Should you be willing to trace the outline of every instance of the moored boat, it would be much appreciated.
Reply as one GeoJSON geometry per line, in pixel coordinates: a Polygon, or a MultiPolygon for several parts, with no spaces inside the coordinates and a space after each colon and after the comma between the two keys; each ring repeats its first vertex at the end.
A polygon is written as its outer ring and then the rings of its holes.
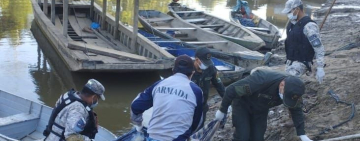
{"type": "Polygon", "coordinates": [[[264,41],[266,45],[265,47],[269,49],[273,49],[277,47],[278,47],[278,41],[280,37],[280,32],[278,28],[273,24],[259,17],[252,13],[251,12],[252,19],[248,19],[243,18],[242,14],[239,13],[235,11],[238,11],[240,9],[241,5],[239,0],[237,0],[237,6],[234,7],[232,11],[230,11],[230,21],[234,23],[239,25],[244,26],[252,32],[258,36],[264,41]],[[246,20],[249,20],[253,23],[251,26],[247,25],[247,24],[241,24],[240,20],[245,20],[244,22],[246,23],[246,20]],[[256,21],[256,23],[254,22],[252,21],[256,21]]]}
{"type": "Polygon", "coordinates": [[[203,11],[197,11],[193,9],[183,6],[168,6],[171,15],[179,19],[182,23],[186,23],[194,27],[198,27],[203,29],[207,32],[212,33],[233,42],[243,46],[251,50],[257,50],[265,46],[265,42],[260,38],[249,30],[244,27],[230,22],[214,16],[206,13],[203,11]]]}
{"type": "MultiPolygon", "coordinates": [[[[186,54],[194,59],[195,59],[195,52],[196,48],[188,45],[190,44],[182,43],[175,43],[170,40],[159,37],[145,31],[139,29],[139,33],[158,44],[160,47],[176,57],[180,55],[186,54]],[[164,41],[162,42],[156,42],[158,41],[164,41]],[[166,41],[170,41],[171,42],[166,42],[166,41]]],[[[241,67],[237,66],[234,65],[219,59],[212,57],[211,59],[218,71],[219,76],[222,82],[226,85],[236,81],[237,80],[241,79],[243,74],[245,71],[245,69],[241,67]]]]}
{"type": "MultiPolygon", "coordinates": [[[[0,140],[13,141],[19,141],[17,140],[25,141],[44,140],[45,136],[42,134],[48,123],[48,121],[52,112],[52,108],[45,105],[41,104],[35,102],[0,90],[0,140]]],[[[102,140],[107,141],[116,139],[115,135],[103,127],[99,126],[98,131],[96,135],[95,140],[102,140]]]]}
{"type": "Polygon", "coordinates": [[[194,27],[178,19],[165,14],[155,10],[139,10],[139,21],[148,32],[168,40],[169,41],[153,41],[156,43],[171,43],[169,42],[186,44],[194,48],[201,47],[207,47],[213,52],[213,56],[219,59],[224,60],[233,64],[245,68],[247,72],[256,67],[261,66],[266,62],[269,57],[266,57],[262,54],[256,51],[252,51],[242,46],[222,38],[197,27],[194,27]]]}
{"type": "Polygon", "coordinates": [[[55,16],[50,19],[43,9],[49,9],[45,11],[52,11],[50,10],[51,1],[49,0],[48,7],[44,7],[45,4],[41,1],[35,0],[31,0],[34,14],[34,21],[39,25],[40,29],[64,62],[70,71],[93,72],[123,72],[146,71],[153,71],[170,69],[172,65],[173,56],[145,38],[141,36],[137,36],[135,45],[130,44],[135,38],[130,27],[124,25],[119,22],[118,27],[116,31],[115,25],[117,25],[114,17],[108,14],[103,18],[103,12],[101,7],[95,3],[92,7],[89,1],[71,1],[68,5],[61,2],[56,1],[55,6],[55,16]],[[62,10],[64,5],[68,6],[68,14],[64,14],[66,10],[62,10]],[[94,18],[89,18],[92,13],[94,18]],[[99,23],[105,23],[99,27],[99,23]],[[105,18],[105,22],[101,20],[105,18]]]}

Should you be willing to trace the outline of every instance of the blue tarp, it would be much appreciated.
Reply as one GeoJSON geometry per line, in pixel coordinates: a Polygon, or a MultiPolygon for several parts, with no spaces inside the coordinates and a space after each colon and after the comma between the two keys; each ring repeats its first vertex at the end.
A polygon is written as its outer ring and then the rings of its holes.
{"type": "MultiPolygon", "coordinates": [[[[155,44],[160,45],[158,46],[163,47],[167,48],[165,50],[171,54],[176,57],[180,55],[184,55],[185,54],[191,57],[195,57],[195,52],[196,48],[187,47],[185,44],[177,43],[168,43],[160,42],[155,44]]],[[[139,30],[138,32],[152,41],[172,41],[168,39],[164,39],[154,35],[142,30],[139,30]]],[[[213,57],[211,59],[213,62],[215,67],[216,66],[224,66],[230,68],[232,72],[233,71],[235,70],[235,66],[231,64],[213,57]]]]}

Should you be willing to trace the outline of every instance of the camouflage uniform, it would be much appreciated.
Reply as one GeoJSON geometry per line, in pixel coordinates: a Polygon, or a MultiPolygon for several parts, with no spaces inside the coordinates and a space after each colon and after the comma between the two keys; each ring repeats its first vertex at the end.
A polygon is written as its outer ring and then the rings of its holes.
{"type": "MultiPolygon", "coordinates": [[[[75,101],[69,105],[64,108],[58,115],[55,120],[55,123],[57,123],[62,126],[66,128],[65,129],[64,135],[66,139],[71,135],[76,135],[85,141],[90,141],[92,140],[88,137],[83,135],[78,134],[82,131],[83,131],[88,117],[89,117],[88,112],[86,108],[83,104],[77,101],[75,101]]],[[[50,134],[46,139],[46,141],[57,141],[61,138],[52,133],[50,133],[50,134]]],[[[64,131],[63,130],[59,128],[56,127],[58,126],[52,126],[52,130],[59,134],[60,134],[64,131]]],[[[57,107],[61,102],[61,99],[60,97],[56,104],[57,107]]],[[[80,99],[77,92],[75,96],[80,99]]]]}
{"type": "MultiPolygon", "coordinates": [[[[324,64],[324,55],[325,53],[323,44],[321,42],[320,36],[319,29],[316,23],[312,22],[310,22],[306,24],[303,31],[304,35],[308,38],[310,43],[311,43],[315,53],[316,63],[317,67],[319,67],[323,68],[324,64]],[[315,44],[313,43],[316,42],[315,44]]],[[[292,64],[289,60],[286,62],[286,66],[285,71],[294,76],[300,77],[301,76],[307,72],[307,67],[302,63],[297,61],[293,61],[292,64]]]]}
{"type": "MultiPolygon", "coordinates": [[[[94,108],[97,104],[97,102],[92,104],[90,107],[84,102],[80,96],[80,92],[75,92],[72,90],[60,96],[56,104],[51,117],[49,118],[49,125],[54,120],[54,124],[49,128],[53,131],[47,131],[47,128],[43,133],[48,132],[50,133],[44,141],[55,141],[64,140],[59,137],[62,136],[68,141],[91,141],[95,136],[97,132],[97,120],[96,114],[92,112],[92,108],[94,108]],[[87,132],[92,129],[96,130],[96,132],[92,132],[89,134],[83,132],[87,132]],[[55,109],[62,108],[61,111],[57,113],[55,109]],[[72,101],[69,97],[73,97],[77,100],[72,101]],[[50,118],[56,116],[55,120],[50,118]],[[63,106],[64,102],[66,104],[64,108],[63,106]],[[95,115],[88,115],[93,114],[95,115]]],[[[97,95],[100,99],[105,100],[104,91],[105,93],[105,88],[101,83],[94,79],[90,79],[85,85],[82,91],[81,90],[82,94],[92,94],[97,95]]]]}

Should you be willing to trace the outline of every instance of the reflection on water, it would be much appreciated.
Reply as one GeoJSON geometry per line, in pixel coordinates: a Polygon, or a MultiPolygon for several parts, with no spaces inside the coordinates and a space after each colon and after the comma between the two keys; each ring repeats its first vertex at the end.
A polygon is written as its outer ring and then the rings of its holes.
{"type": "MultiPolygon", "coordinates": [[[[53,106],[59,95],[65,92],[71,88],[81,89],[82,85],[90,78],[94,78],[103,83],[106,89],[106,101],[100,102],[99,106],[94,110],[99,113],[100,124],[114,132],[121,132],[130,127],[129,122],[129,107],[131,102],[136,95],[154,82],[160,79],[159,75],[155,73],[122,74],[108,73],[73,73],[68,71],[64,64],[54,51],[44,35],[40,31],[36,24],[31,22],[33,18],[31,4],[29,0],[0,0],[0,89],[50,106],[53,106]]],[[[286,16],[280,13],[284,6],[285,0],[249,0],[249,4],[255,14],[270,21],[282,29],[287,19],[286,16]]],[[[180,0],[181,3],[190,7],[205,11],[227,20],[231,7],[236,4],[236,0],[180,0]]],[[[131,24],[133,16],[133,0],[121,0],[122,11],[121,18],[121,22],[131,24]]],[[[169,1],[159,0],[149,0],[140,2],[140,9],[155,9],[163,12],[167,12],[167,5],[169,1]]],[[[108,11],[115,16],[115,0],[108,0],[108,11]]],[[[307,0],[303,3],[318,6],[327,0],[318,0],[314,2],[307,0]]],[[[101,5],[103,1],[97,0],[96,2],[101,5]]]]}
{"type": "MultiPolygon", "coordinates": [[[[281,13],[284,7],[284,5],[287,0],[248,0],[249,5],[253,13],[260,17],[269,21],[278,27],[282,32],[287,21],[287,16],[281,13]]],[[[229,21],[229,12],[231,11],[232,7],[236,5],[236,0],[180,0],[179,3],[195,9],[204,11],[228,21],[229,21]]],[[[162,0],[149,0],[147,1],[140,1],[139,9],[145,10],[146,9],[152,9],[160,11],[166,13],[168,10],[167,5],[171,0],[166,1],[162,0]]],[[[122,22],[132,25],[133,21],[133,0],[121,0],[121,5],[122,9],[121,18],[120,18],[122,22]]],[[[305,7],[305,12],[309,15],[311,15],[312,9],[308,8],[310,6],[314,7],[318,7],[327,0],[303,0],[305,7]]],[[[116,0],[108,0],[108,6],[107,10],[110,14],[115,15],[115,10],[116,0]]],[[[102,5],[102,0],[95,0],[100,5],[102,5]]],[[[286,35],[282,36],[286,38],[286,35]]]]}

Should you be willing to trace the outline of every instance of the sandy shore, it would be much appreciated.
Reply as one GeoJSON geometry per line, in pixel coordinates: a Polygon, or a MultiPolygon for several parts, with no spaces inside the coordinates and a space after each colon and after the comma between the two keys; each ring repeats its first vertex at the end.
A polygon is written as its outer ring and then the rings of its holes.
{"type": "MultiPolygon", "coordinates": [[[[325,139],[360,133],[360,118],[358,114],[360,107],[360,46],[360,0],[337,0],[321,32],[321,37],[327,53],[325,60],[326,64],[325,71],[326,75],[323,84],[319,85],[313,76],[304,76],[302,78],[306,84],[306,92],[304,96],[304,106],[308,111],[305,115],[305,126],[306,134],[312,139],[325,139]],[[336,103],[334,99],[328,94],[329,89],[337,93],[341,100],[355,104],[356,111],[355,116],[351,121],[327,132],[325,134],[319,135],[323,130],[348,119],[352,109],[348,106],[336,103]],[[344,50],[336,51],[343,47],[350,47],[350,50],[344,50]]],[[[288,110],[281,105],[270,110],[268,120],[268,128],[264,138],[273,141],[293,141],[300,140],[296,135],[295,128],[287,125],[292,122],[288,115],[288,110]]],[[[273,50],[274,56],[270,63],[271,69],[283,70],[284,66],[283,63],[285,60],[284,47],[280,45],[279,49],[273,50]]],[[[218,130],[213,140],[219,141],[221,140],[226,141],[231,140],[234,129],[232,125],[230,117],[224,129],[218,130]]],[[[324,18],[326,13],[332,2],[332,0],[326,3],[318,10],[314,14],[313,20],[317,22],[319,26],[324,18]]],[[[221,97],[215,96],[209,102],[211,108],[208,113],[208,121],[212,120],[221,101],[221,97]]]]}

